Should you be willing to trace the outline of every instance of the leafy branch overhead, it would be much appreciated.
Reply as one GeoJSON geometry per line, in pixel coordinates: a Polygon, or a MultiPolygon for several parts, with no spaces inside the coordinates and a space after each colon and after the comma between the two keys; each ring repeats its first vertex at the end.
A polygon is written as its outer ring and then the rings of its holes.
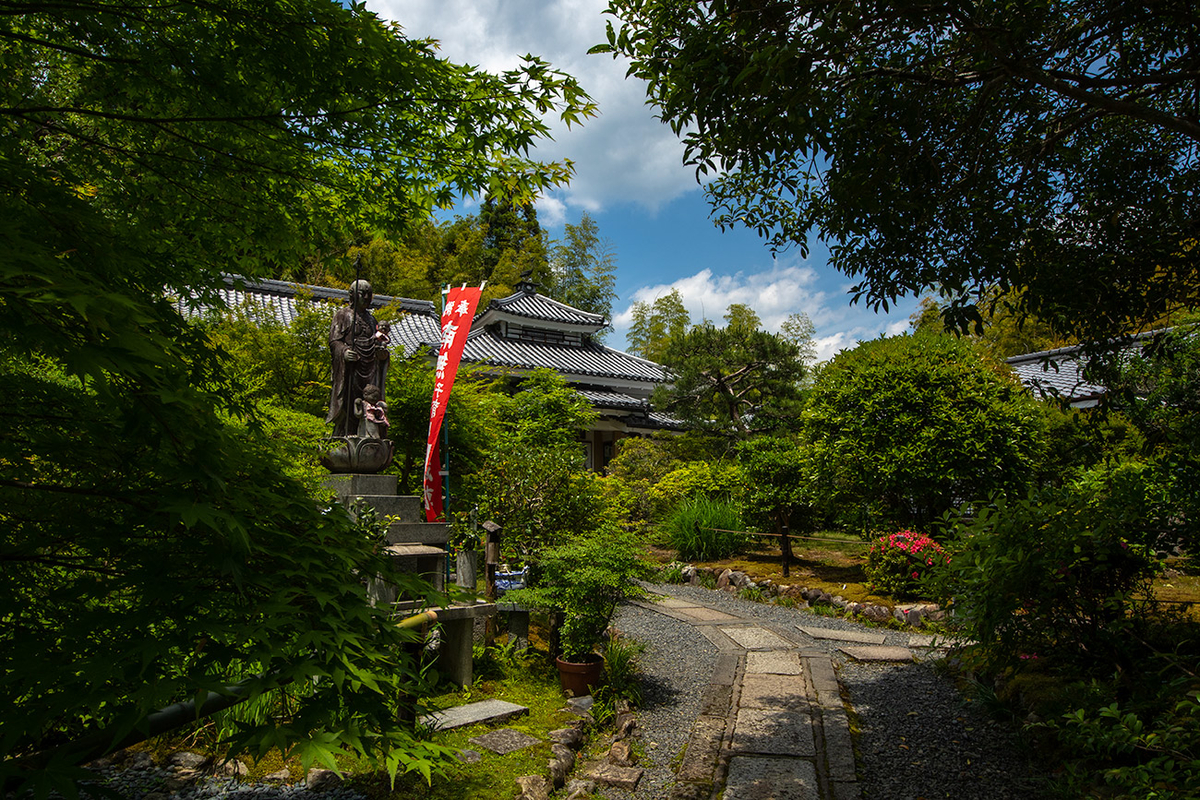
{"type": "Polygon", "coordinates": [[[858,281],[853,291],[873,307],[888,307],[901,297],[939,290],[949,297],[944,320],[962,330],[980,321],[975,302],[993,288],[1017,298],[1021,307],[1070,338],[1097,340],[1150,324],[1174,308],[1200,303],[1200,193],[1200,115],[1195,100],[1200,80],[1200,26],[1193,3],[1176,0],[1144,6],[1114,0],[945,4],[712,0],[611,0],[607,42],[592,49],[630,59],[629,74],[645,80],[649,99],[687,145],[685,159],[700,175],[717,175],[707,188],[720,226],[746,225],[779,246],[807,249],[811,232],[828,244],[833,265],[858,281]]]}
{"type": "MultiPolygon", "coordinates": [[[[259,277],[279,274],[364,230],[403,234],[462,193],[494,193],[526,200],[570,177],[571,165],[530,159],[529,148],[549,132],[548,114],[574,125],[595,111],[576,81],[532,56],[518,69],[496,75],[441,59],[431,40],[411,39],[361,7],[322,0],[218,0],[204,3],[134,2],[31,4],[0,2],[0,382],[0,508],[0,704],[0,784],[73,795],[71,781],[84,777],[60,744],[100,733],[120,738],[152,710],[248,680],[251,694],[287,693],[290,714],[243,730],[233,747],[257,753],[274,746],[326,764],[345,748],[390,770],[429,772],[447,753],[416,738],[409,724],[423,681],[419,662],[385,612],[369,603],[360,575],[388,575],[391,567],[338,508],[325,510],[291,471],[297,435],[280,442],[252,420],[255,400],[308,406],[319,393],[309,345],[320,321],[305,313],[302,342],[279,330],[251,330],[234,317],[221,327],[185,323],[174,302],[219,305],[220,272],[259,277]],[[252,374],[230,363],[214,339],[229,351],[291,347],[307,361],[252,374]]],[[[429,591],[421,581],[395,577],[413,597],[429,591]]]]}

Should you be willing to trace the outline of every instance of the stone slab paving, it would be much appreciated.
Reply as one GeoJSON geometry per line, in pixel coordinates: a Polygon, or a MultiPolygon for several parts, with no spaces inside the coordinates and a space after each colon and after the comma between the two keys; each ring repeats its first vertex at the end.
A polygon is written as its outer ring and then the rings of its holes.
{"type": "Polygon", "coordinates": [[[422,716],[419,721],[421,725],[440,730],[447,730],[476,724],[506,722],[528,713],[529,708],[500,700],[486,700],[452,708],[422,716]]]}
{"type": "Polygon", "coordinates": [[[752,674],[748,672],[743,676],[739,706],[745,708],[778,709],[807,709],[808,701],[804,681],[797,676],[766,674],[752,674]]]}
{"type": "Polygon", "coordinates": [[[696,604],[688,601],[673,597],[667,596],[660,596],[655,599],[655,604],[662,607],[675,609],[690,608],[697,608],[696,604]]]}
{"type": "Polygon", "coordinates": [[[809,761],[798,759],[779,759],[744,756],[731,758],[724,800],[818,800],[822,799],[814,765],[809,761]]]}
{"type": "Polygon", "coordinates": [[[802,675],[801,659],[798,653],[782,651],[753,651],[746,654],[746,674],[802,675]]]}
{"type": "Polygon", "coordinates": [[[882,645],[886,640],[886,634],[868,631],[840,630],[797,625],[797,629],[809,636],[818,639],[856,642],[866,644],[882,645]]]}
{"type": "Polygon", "coordinates": [[[859,661],[870,662],[907,662],[913,660],[913,655],[911,650],[905,647],[893,646],[848,646],[839,648],[842,652],[859,661]]]}
{"type": "Polygon", "coordinates": [[[807,710],[746,708],[739,707],[736,717],[732,748],[736,752],[770,755],[815,757],[816,753],[812,719],[807,710]]]}
{"type": "Polygon", "coordinates": [[[712,609],[697,607],[678,607],[676,610],[685,618],[689,621],[714,622],[726,622],[739,619],[730,614],[712,609]]]}
{"type": "Polygon", "coordinates": [[[748,650],[785,650],[795,647],[792,643],[770,631],[759,627],[741,627],[723,626],[719,629],[741,647],[748,650]]]}
{"type": "Polygon", "coordinates": [[[670,800],[860,800],[848,717],[842,701],[830,654],[820,649],[798,645],[778,633],[731,614],[697,604],[683,605],[644,604],[650,609],[690,623],[718,647],[719,653],[710,684],[705,686],[701,711],[692,728],[689,743],[682,754],[670,800]]]}
{"type": "Polygon", "coordinates": [[[470,743],[499,755],[506,755],[537,744],[539,740],[525,733],[508,728],[502,728],[469,739],[470,743]]]}

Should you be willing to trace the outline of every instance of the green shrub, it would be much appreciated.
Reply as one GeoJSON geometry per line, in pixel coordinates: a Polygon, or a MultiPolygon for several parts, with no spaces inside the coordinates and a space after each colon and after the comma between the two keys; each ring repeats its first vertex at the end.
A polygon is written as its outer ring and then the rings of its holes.
{"type": "Polygon", "coordinates": [[[604,683],[593,692],[594,702],[593,715],[598,723],[603,725],[615,717],[618,702],[623,700],[633,707],[640,706],[643,698],[638,659],[645,649],[645,645],[629,637],[616,634],[608,639],[603,650],[604,662],[604,683]]]}
{"type": "Polygon", "coordinates": [[[691,461],[668,473],[649,489],[648,498],[656,516],[664,516],[686,500],[701,498],[739,498],[744,485],[741,469],[738,464],[706,461],[691,461]]]}
{"type": "Polygon", "coordinates": [[[676,561],[666,565],[660,569],[657,577],[660,582],[668,584],[684,584],[683,570],[684,564],[676,561]]]}
{"type": "Polygon", "coordinates": [[[1094,716],[1083,709],[1064,715],[1063,721],[1047,724],[1081,761],[1070,765],[1062,781],[1074,796],[1083,796],[1099,780],[1109,791],[1104,796],[1142,800],[1146,799],[1193,798],[1200,796],[1200,702],[1194,695],[1182,699],[1170,710],[1153,718],[1123,709],[1117,703],[1101,708],[1094,716]]]}
{"type": "Polygon", "coordinates": [[[879,536],[869,549],[865,569],[872,591],[899,597],[913,597],[919,594],[925,581],[933,570],[947,563],[949,559],[944,549],[929,537],[906,529],[898,532],[879,536]]]}
{"type": "Polygon", "coordinates": [[[744,548],[746,537],[740,531],[744,530],[742,517],[736,506],[728,502],[702,497],[687,499],[679,505],[666,521],[665,526],[669,534],[671,544],[677,552],[680,559],[688,561],[705,561],[729,557],[744,548]]]}
{"type": "MultiPolygon", "coordinates": [[[[974,509],[972,517],[960,518],[957,541],[950,548],[955,554],[940,581],[943,595],[954,595],[956,616],[965,626],[967,636],[978,641],[985,665],[993,670],[1021,666],[1020,657],[1052,657],[1056,663],[1073,665],[1091,675],[1111,674],[1114,669],[1132,675],[1135,641],[1146,636],[1152,592],[1151,582],[1157,566],[1147,546],[1137,540],[1145,536],[1114,505],[1064,489],[1046,489],[1018,501],[997,500],[974,509]]],[[[1126,509],[1135,517],[1140,507],[1126,509]]]]}

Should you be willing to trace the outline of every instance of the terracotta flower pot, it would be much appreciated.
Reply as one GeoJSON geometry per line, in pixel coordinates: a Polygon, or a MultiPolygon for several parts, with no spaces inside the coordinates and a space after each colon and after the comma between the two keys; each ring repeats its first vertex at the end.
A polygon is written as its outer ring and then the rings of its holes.
{"type": "Polygon", "coordinates": [[[560,657],[556,659],[560,675],[560,683],[563,690],[571,692],[573,696],[579,697],[591,694],[592,688],[599,684],[604,662],[602,656],[593,654],[590,661],[580,662],[567,662],[560,657]]]}

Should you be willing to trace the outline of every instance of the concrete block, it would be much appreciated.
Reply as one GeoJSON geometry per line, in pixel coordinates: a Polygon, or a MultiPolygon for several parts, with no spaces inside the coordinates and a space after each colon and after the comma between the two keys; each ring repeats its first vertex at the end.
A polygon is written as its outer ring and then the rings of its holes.
{"type": "Polygon", "coordinates": [[[739,660],[739,656],[735,653],[720,653],[717,658],[711,682],[715,684],[732,685],[735,679],[739,660]]]}
{"type": "Polygon", "coordinates": [[[433,522],[397,522],[389,526],[387,534],[387,540],[389,544],[404,543],[413,543],[443,545],[447,543],[449,538],[449,529],[447,523],[433,522]]]}
{"type": "Polygon", "coordinates": [[[853,646],[853,647],[839,647],[842,652],[859,661],[872,662],[909,662],[913,660],[913,654],[908,648],[895,646],[853,646]]]}
{"type": "Polygon", "coordinates": [[[807,711],[808,705],[803,678],[798,676],[766,674],[747,674],[743,677],[741,694],[738,704],[740,708],[781,709],[791,709],[807,711]]]}
{"type": "Polygon", "coordinates": [[[322,482],[325,487],[334,492],[337,497],[342,498],[372,495],[395,495],[397,491],[398,478],[394,475],[351,473],[333,474],[324,478],[322,482]]]}
{"type": "Polygon", "coordinates": [[[699,716],[693,726],[691,736],[682,761],[677,773],[677,779],[682,782],[710,782],[716,768],[725,729],[725,719],[721,717],[699,716]]]}

